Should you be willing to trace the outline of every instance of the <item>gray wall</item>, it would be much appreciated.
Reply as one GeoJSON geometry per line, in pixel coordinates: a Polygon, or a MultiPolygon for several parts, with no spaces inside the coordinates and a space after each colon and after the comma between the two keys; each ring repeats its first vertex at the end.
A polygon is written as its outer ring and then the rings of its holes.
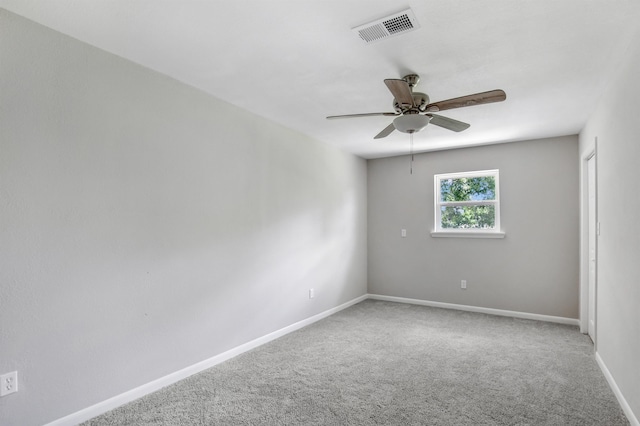
{"type": "Polygon", "coordinates": [[[369,293],[572,318],[578,318],[578,142],[576,136],[557,138],[428,153],[414,156],[413,176],[409,174],[409,156],[372,160],[368,161],[368,275],[369,293]],[[430,235],[434,222],[433,198],[434,174],[480,170],[500,169],[501,223],[507,237],[500,239],[435,238],[430,235]],[[468,288],[461,291],[460,282],[467,279],[468,288]],[[401,228],[407,229],[407,238],[401,238],[401,228]]]}
{"type": "Polygon", "coordinates": [[[20,392],[0,399],[1,425],[35,425],[54,420],[208,358],[256,338],[366,294],[366,162],[250,114],[178,82],[33,23],[0,9],[0,373],[19,370],[20,392]],[[316,298],[308,300],[308,288],[315,288],[316,298]]]}
{"type": "Polygon", "coordinates": [[[582,159],[594,149],[594,141],[597,136],[597,218],[601,225],[601,234],[598,238],[597,247],[598,255],[596,320],[597,351],[636,417],[640,418],[640,304],[640,192],[638,188],[638,174],[640,162],[640,124],[639,115],[640,83],[637,76],[640,69],[640,32],[629,48],[625,61],[621,64],[605,95],[598,101],[597,107],[580,136],[580,153],[582,159]]]}

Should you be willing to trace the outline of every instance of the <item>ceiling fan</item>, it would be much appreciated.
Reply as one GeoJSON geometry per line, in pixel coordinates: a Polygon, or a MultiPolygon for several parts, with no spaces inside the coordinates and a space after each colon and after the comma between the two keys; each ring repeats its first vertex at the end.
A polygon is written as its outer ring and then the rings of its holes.
{"type": "Polygon", "coordinates": [[[504,101],[507,94],[502,90],[493,90],[431,103],[429,97],[424,93],[412,91],[421,79],[417,74],[410,74],[400,79],[385,79],[384,82],[394,97],[393,105],[395,112],[368,113],[329,116],[325,118],[329,119],[376,116],[392,116],[396,117],[393,122],[374,137],[374,139],[384,138],[396,130],[405,133],[413,134],[425,128],[429,123],[452,131],[459,132],[469,128],[470,124],[432,113],[451,109],[504,101]]]}

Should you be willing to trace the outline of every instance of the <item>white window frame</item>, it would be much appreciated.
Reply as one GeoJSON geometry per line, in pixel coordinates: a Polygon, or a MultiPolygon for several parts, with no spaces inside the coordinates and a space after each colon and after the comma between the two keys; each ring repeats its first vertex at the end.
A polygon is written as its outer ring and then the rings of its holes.
{"type": "Polygon", "coordinates": [[[492,170],[487,170],[463,172],[440,174],[434,174],[434,227],[431,233],[432,237],[456,237],[479,238],[504,238],[505,234],[501,229],[500,220],[500,196],[499,173],[497,168],[492,170]],[[458,229],[442,228],[441,223],[441,208],[447,206],[459,206],[462,205],[494,205],[495,227],[492,229],[458,229]],[[491,176],[495,179],[495,200],[469,201],[441,202],[441,180],[478,177],[484,177],[491,176]]]}

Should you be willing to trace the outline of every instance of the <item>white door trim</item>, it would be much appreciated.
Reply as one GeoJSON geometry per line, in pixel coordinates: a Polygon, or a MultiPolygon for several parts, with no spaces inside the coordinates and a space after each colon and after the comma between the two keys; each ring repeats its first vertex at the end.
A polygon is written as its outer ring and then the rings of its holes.
{"type": "MultiPolygon", "coordinates": [[[[596,161],[595,165],[596,173],[596,224],[597,221],[597,136],[595,140],[594,149],[581,158],[580,195],[580,275],[579,282],[580,326],[580,331],[585,334],[588,334],[589,298],[589,219],[588,168],[588,161],[594,157],[596,161]]],[[[597,254],[597,237],[596,239],[596,256],[597,254]]]]}
{"type": "Polygon", "coordinates": [[[588,274],[587,278],[588,290],[588,312],[587,316],[588,322],[588,333],[595,344],[597,338],[596,333],[596,313],[597,299],[596,295],[597,283],[597,185],[597,177],[596,170],[597,160],[595,155],[589,158],[587,162],[588,186],[588,218],[587,222],[588,226],[588,239],[587,243],[588,247],[588,274]]]}

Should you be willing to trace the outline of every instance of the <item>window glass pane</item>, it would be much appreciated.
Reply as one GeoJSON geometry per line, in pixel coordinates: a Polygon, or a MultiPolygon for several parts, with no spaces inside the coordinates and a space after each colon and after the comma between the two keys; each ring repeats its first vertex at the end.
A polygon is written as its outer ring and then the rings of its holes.
{"type": "Polygon", "coordinates": [[[495,229],[495,206],[491,205],[484,205],[480,206],[474,205],[467,205],[463,206],[451,206],[441,207],[441,227],[444,229],[495,229]]]}
{"type": "Polygon", "coordinates": [[[440,201],[448,202],[455,201],[467,201],[490,200],[495,200],[495,176],[467,177],[444,179],[440,180],[440,192],[441,196],[440,201]]]}

